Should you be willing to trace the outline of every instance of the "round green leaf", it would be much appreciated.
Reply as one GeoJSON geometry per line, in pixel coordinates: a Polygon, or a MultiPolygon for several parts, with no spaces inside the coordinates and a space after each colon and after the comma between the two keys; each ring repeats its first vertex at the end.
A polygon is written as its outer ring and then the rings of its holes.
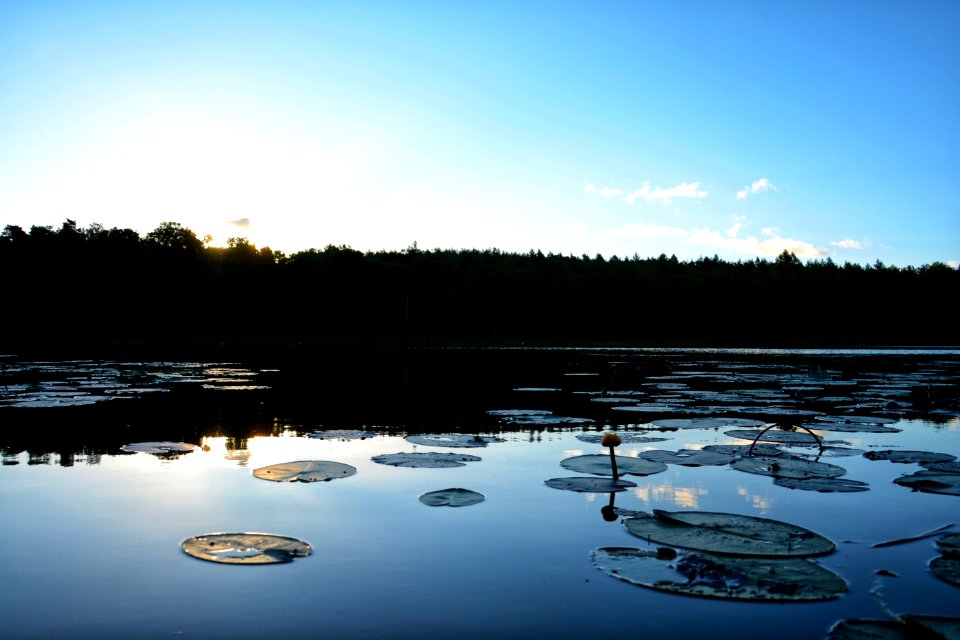
{"type": "Polygon", "coordinates": [[[845,469],[837,465],[793,457],[779,456],[749,456],[735,461],[730,465],[735,469],[749,473],[778,477],[796,478],[829,477],[837,477],[847,473],[845,469]]]}
{"type": "Polygon", "coordinates": [[[400,467],[421,468],[444,468],[465,466],[465,462],[480,461],[480,457],[468,454],[427,452],[414,452],[412,453],[405,453],[385,454],[374,456],[370,459],[377,463],[400,467]]]}
{"type": "Polygon", "coordinates": [[[832,552],[835,547],[834,543],[822,536],[802,527],[770,519],[735,514],[711,512],[670,512],[654,509],[654,515],[628,519],[623,522],[630,534],[656,543],[726,555],[748,556],[789,557],[814,556],[832,552]]]}
{"type": "Polygon", "coordinates": [[[782,477],[774,477],[774,484],[792,489],[822,492],[826,493],[833,492],[854,492],[865,491],[869,489],[868,483],[860,481],[833,477],[818,477],[798,478],[782,477]]]}
{"type": "Polygon", "coordinates": [[[922,470],[910,475],[895,478],[893,482],[900,485],[909,487],[913,490],[926,493],[960,496],[960,473],[944,473],[926,470],[922,470]]]}
{"type": "Polygon", "coordinates": [[[650,424],[657,428],[670,430],[677,429],[707,429],[761,427],[765,423],[759,420],[742,418],[710,417],[702,417],[699,418],[663,419],[653,420],[650,424]]]}
{"type": "Polygon", "coordinates": [[[929,565],[932,573],[937,577],[955,586],[960,587],[960,558],[952,556],[943,555],[930,561],[929,565]]]}
{"type": "Polygon", "coordinates": [[[622,547],[607,547],[594,550],[592,557],[597,567],[609,575],[634,584],[662,591],[693,596],[750,601],[816,601],[836,598],[847,592],[847,585],[839,576],[812,561],[802,558],[741,558],[723,557],[700,552],[671,553],[667,550],[651,550],[622,547]]]}
{"type": "Polygon", "coordinates": [[[486,447],[488,443],[495,442],[503,442],[504,440],[498,437],[467,434],[420,434],[416,435],[410,435],[405,438],[408,442],[425,446],[446,447],[465,448],[486,447]]]}
{"type": "Polygon", "coordinates": [[[309,482],[328,481],[353,475],[358,471],[355,467],[343,463],[331,461],[307,460],[282,463],[262,467],[254,470],[253,475],[258,478],[278,482],[309,482]]]}
{"type": "Polygon", "coordinates": [[[306,556],[311,553],[311,546],[307,543],[294,538],[262,533],[212,533],[186,539],[181,544],[182,550],[190,556],[207,561],[229,564],[270,564],[291,562],[293,558],[306,556]]]}
{"type": "Polygon", "coordinates": [[[645,451],[639,455],[644,459],[652,461],[685,466],[721,466],[729,464],[736,459],[736,456],[722,453],[703,450],[695,450],[681,449],[677,452],[658,450],[645,451]]]}
{"type": "Polygon", "coordinates": [[[450,489],[439,490],[426,493],[420,496],[419,500],[423,503],[429,506],[443,506],[458,507],[474,505],[485,500],[485,495],[471,490],[460,488],[448,488],[450,489]]]}
{"type": "Polygon", "coordinates": [[[557,478],[546,480],[545,484],[552,488],[577,492],[596,493],[602,493],[621,492],[629,488],[637,486],[636,483],[622,479],[622,478],[615,480],[611,477],[569,477],[565,478],[557,478]]]}
{"type": "MultiPolygon", "coordinates": [[[[612,476],[613,472],[609,455],[599,454],[577,456],[565,459],[560,462],[561,466],[570,471],[599,475],[612,476]]],[[[615,456],[619,474],[625,474],[645,476],[667,471],[667,464],[638,458],[622,456],[615,456]]]]}
{"type": "Polygon", "coordinates": [[[197,450],[199,447],[193,444],[182,442],[158,441],[142,442],[126,444],[121,447],[121,450],[125,452],[138,452],[156,454],[187,453],[197,450]]]}

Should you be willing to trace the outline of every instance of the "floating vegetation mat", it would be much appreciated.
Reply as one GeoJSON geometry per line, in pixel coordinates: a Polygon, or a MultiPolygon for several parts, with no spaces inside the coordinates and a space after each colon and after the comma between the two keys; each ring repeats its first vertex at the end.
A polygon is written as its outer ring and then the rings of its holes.
{"type": "Polygon", "coordinates": [[[784,558],[724,557],[701,552],[674,552],[668,549],[652,550],[627,547],[603,547],[593,551],[592,558],[598,568],[613,577],[638,585],[662,591],[691,596],[752,601],[803,602],[834,599],[846,593],[847,585],[840,576],[805,558],[784,558]]]}
{"type": "Polygon", "coordinates": [[[278,482],[311,482],[328,481],[353,475],[357,472],[356,468],[348,464],[332,461],[307,460],[282,463],[262,467],[254,470],[253,475],[258,478],[278,482]]]}
{"type": "Polygon", "coordinates": [[[826,640],[953,640],[960,637],[960,618],[937,616],[909,615],[899,615],[896,620],[868,620],[860,619],[842,620],[831,628],[826,640]]]}
{"type": "Polygon", "coordinates": [[[429,506],[440,506],[459,507],[475,505],[485,500],[485,496],[481,493],[466,489],[460,488],[448,488],[450,489],[439,490],[426,493],[419,497],[419,501],[429,506]]]}
{"type": "Polygon", "coordinates": [[[181,544],[182,550],[187,554],[198,559],[225,564],[271,564],[291,562],[294,558],[308,556],[311,552],[311,546],[307,543],[297,539],[278,535],[261,533],[211,533],[186,539],[181,544]]]}

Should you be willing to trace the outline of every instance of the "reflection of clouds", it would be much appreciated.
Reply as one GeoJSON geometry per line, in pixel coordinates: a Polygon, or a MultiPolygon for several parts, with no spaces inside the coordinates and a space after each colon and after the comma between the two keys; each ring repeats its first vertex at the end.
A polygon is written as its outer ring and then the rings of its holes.
{"type": "Polygon", "coordinates": [[[772,508],[776,501],[768,496],[763,496],[755,494],[751,494],[749,490],[743,486],[737,486],[737,494],[745,499],[751,504],[753,508],[763,513],[765,513],[772,508]]]}
{"type": "Polygon", "coordinates": [[[699,508],[699,498],[708,494],[709,490],[702,487],[675,487],[668,484],[654,485],[643,486],[633,489],[633,495],[647,505],[654,503],[661,504],[665,502],[670,503],[678,507],[689,508],[699,508]]]}

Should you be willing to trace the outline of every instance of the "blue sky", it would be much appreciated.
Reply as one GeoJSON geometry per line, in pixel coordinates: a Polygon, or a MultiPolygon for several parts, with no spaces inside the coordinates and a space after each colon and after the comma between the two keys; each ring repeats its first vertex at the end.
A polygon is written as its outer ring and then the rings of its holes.
{"type": "Polygon", "coordinates": [[[60,225],[65,219],[148,232],[164,221],[177,221],[220,245],[233,236],[289,253],[341,243],[360,250],[478,248],[612,257],[674,255],[683,260],[716,255],[726,260],[771,259],[786,248],[802,258],[908,266],[960,261],[960,2],[837,1],[465,2],[29,2],[0,0],[0,225],[60,225]]]}

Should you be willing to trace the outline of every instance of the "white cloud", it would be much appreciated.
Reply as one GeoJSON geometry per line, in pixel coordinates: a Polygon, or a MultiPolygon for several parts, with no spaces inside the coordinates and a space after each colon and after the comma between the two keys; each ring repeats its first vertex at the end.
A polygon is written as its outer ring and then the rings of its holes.
{"type": "Polygon", "coordinates": [[[830,250],[823,248],[818,248],[806,242],[789,238],[782,238],[778,236],[760,240],[754,237],[740,238],[725,236],[714,230],[695,228],[684,241],[684,244],[701,245],[748,255],[752,255],[764,257],[771,256],[776,256],[785,251],[791,252],[799,258],[817,258],[828,254],[830,250]]]}
{"type": "Polygon", "coordinates": [[[776,190],[776,186],[771,183],[767,178],[761,178],[755,181],[750,185],[737,192],[737,199],[746,199],[748,195],[754,194],[771,190],[776,190]]]}
{"type": "Polygon", "coordinates": [[[619,197],[623,195],[622,189],[605,186],[600,189],[595,185],[589,182],[585,187],[585,192],[597,194],[604,198],[619,197]]]}
{"type": "Polygon", "coordinates": [[[738,235],[742,225],[739,221],[726,230],[726,235],[731,238],[735,238],[738,235]]]}
{"type": "Polygon", "coordinates": [[[251,224],[250,218],[245,217],[235,220],[229,221],[229,225],[235,226],[244,229],[248,229],[251,224]]]}
{"type": "Polygon", "coordinates": [[[947,261],[947,265],[955,269],[960,269],[960,261],[956,261],[950,260],[952,261],[947,261]]]}
{"type": "Polygon", "coordinates": [[[839,248],[855,250],[860,250],[869,245],[869,242],[862,242],[847,238],[840,241],[830,242],[831,245],[839,248]]]}
{"type": "Polygon", "coordinates": [[[779,233],[779,229],[772,227],[765,227],[761,229],[761,234],[766,236],[770,236],[779,233]]]}
{"type": "Polygon", "coordinates": [[[674,198],[686,198],[701,199],[707,196],[708,192],[701,190],[699,182],[687,183],[682,183],[673,187],[665,188],[657,187],[651,188],[649,182],[644,182],[641,188],[626,196],[625,200],[628,204],[632,204],[639,198],[651,203],[671,204],[674,198]]]}

